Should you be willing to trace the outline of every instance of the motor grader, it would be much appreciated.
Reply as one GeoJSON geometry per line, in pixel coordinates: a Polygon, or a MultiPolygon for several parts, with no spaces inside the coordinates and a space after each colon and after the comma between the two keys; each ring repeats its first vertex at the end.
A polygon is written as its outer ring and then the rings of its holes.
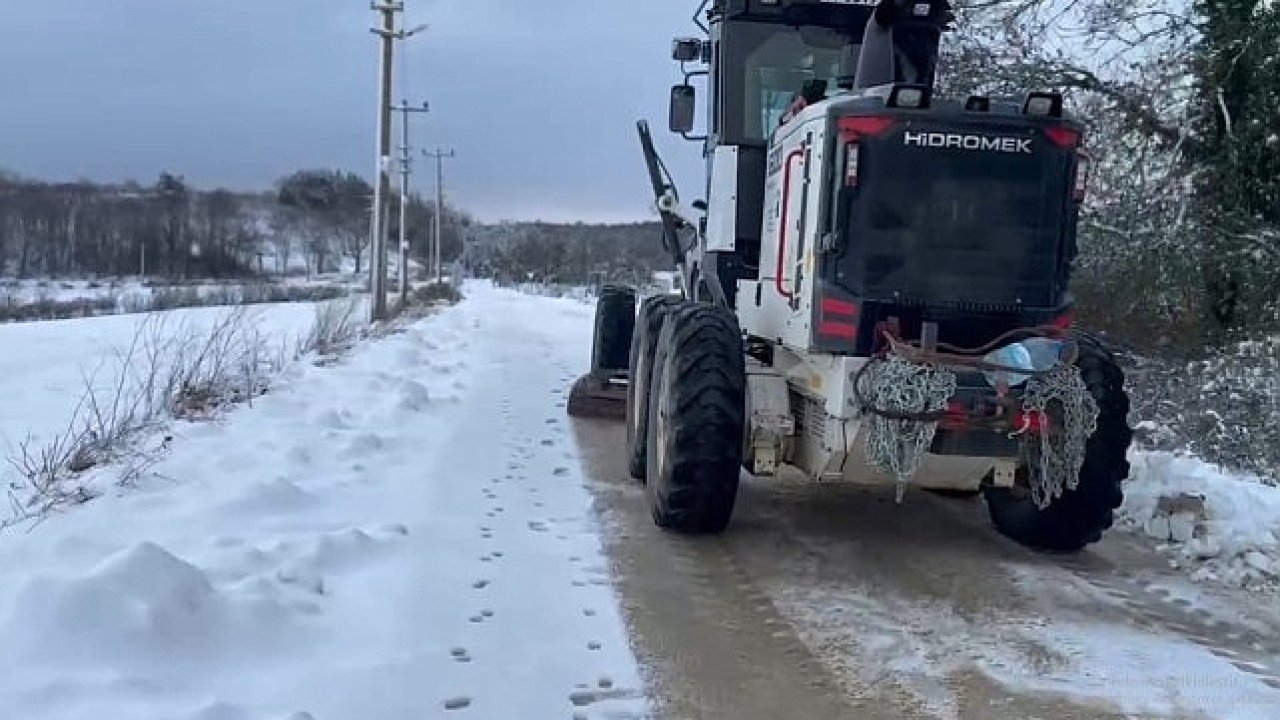
{"type": "Polygon", "coordinates": [[[707,163],[706,199],[685,204],[657,152],[647,123],[638,123],[641,146],[681,292],[639,298],[632,288],[606,287],[598,302],[591,374],[574,387],[570,413],[624,415],[628,472],[646,483],[654,520],[663,527],[686,533],[719,533],[728,528],[743,471],[766,480],[790,467],[815,481],[883,484],[896,487],[899,500],[909,486],[951,494],[982,494],[998,531],[1040,550],[1076,551],[1100,539],[1121,503],[1131,436],[1123,373],[1100,340],[1074,328],[1070,284],[1078,218],[1089,178],[1082,126],[1068,116],[1059,93],[1031,91],[1019,97],[944,97],[936,91],[940,46],[955,17],[946,0],[705,0],[694,17],[703,35],[675,40],[672,53],[685,79],[671,91],[670,130],[702,146],[707,163]],[[705,135],[695,135],[697,83],[705,86],[705,135]]]}

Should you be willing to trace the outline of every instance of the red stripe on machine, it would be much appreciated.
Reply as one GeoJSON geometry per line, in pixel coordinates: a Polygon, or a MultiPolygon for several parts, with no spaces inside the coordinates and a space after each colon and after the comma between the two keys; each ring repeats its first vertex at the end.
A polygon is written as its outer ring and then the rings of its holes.
{"type": "Polygon", "coordinates": [[[860,315],[858,305],[852,302],[829,298],[821,300],[821,311],[824,316],[831,315],[852,318],[856,318],[860,315]]]}
{"type": "Polygon", "coordinates": [[[837,338],[855,340],[857,336],[857,329],[854,324],[834,321],[823,321],[819,323],[818,331],[820,335],[837,338]]]}

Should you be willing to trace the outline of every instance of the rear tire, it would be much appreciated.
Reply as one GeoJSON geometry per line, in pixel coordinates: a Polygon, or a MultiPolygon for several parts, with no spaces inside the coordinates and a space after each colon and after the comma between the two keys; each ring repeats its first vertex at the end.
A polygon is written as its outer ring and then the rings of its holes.
{"type": "Polygon", "coordinates": [[[642,303],[635,325],[630,347],[629,380],[626,403],[626,448],[629,474],[636,480],[645,480],[646,474],[649,399],[651,392],[655,353],[661,329],[669,313],[681,306],[683,300],[677,296],[660,295],[648,298],[642,303]]]}
{"type": "Polygon", "coordinates": [[[1110,353],[1087,338],[1080,342],[1079,366],[1089,391],[1099,405],[1098,429],[1086,445],[1085,459],[1077,489],[1067,490],[1046,509],[1038,509],[1025,488],[986,488],[984,494],[992,521],[998,531],[1016,541],[1032,548],[1059,552],[1076,552],[1097,541],[1114,524],[1114,511],[1123,501],[1122,485],[1131,470],[1126,456],[1133,436],[1128,423],[1129,399],[1124,389],[1124,374],[1110,353]]]}
{"type": "Polygon", "coordinates": [[[684,533],[720,533],[728,526],[735,503],[743,454],[742,442],[745,420],[745,364],[742,339],[735,314],[724,308],[696,303],[670,311],[659,335],[650,395],[646,466],[649,498],[654,519],[659,526],[684,533]]]}
{"type": "Polygon", "coordinates": [[[632,288],[621,286],[604,286],[597,302],[591,368],[592,374],[600,375],[623,371],[627,368],[636,309],[636,293],[632,288]]]}

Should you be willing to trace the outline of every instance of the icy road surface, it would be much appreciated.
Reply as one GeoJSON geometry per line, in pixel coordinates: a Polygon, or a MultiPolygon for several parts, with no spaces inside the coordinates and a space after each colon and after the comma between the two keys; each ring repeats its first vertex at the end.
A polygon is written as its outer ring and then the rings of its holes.
{"type": "Polygon", "coordinates": [[[1066,557],[1034,554],[1003,539],[990,528],[980,500],[951,500],[916,491],[898,508],[890,492],[793,480],[769,481],[744,478],[733,523],[722,538],[683,538],[659,532],[650,520],[642,486],[625,475],[624,430],[615,423],[575,421],[575,432],[588,457],[588,474],[608,527],[607,536],[638,654],[648,674],[659,717],[743,720],[782,718],[1091,720],[1101,718],[1273,720],[1280,717],[1280,612],[1275,595],[1193,584],[1157,553],[1153,542],[1117,530],[1086,554],[1066,557]]]}
{"type": "Polygon", "coordinates": [[[582,303],[523,296],[473,284],[466,301],[395,336],[364,345],[335,366],[298,365],[266,396],[215,424],[177,425],[170,454],[143,486],[121,490],[36,526],[0,537],[0,717],[51,720],[322,720],[493,719],[888,720],[1166,718],[1205,720],[1274,720],[1280,716],[1280,615],[1275,596],[1192,583],[1146,540],[1120,531],[1078,558],[1027,553],[992,532],[979,502],[947,500],[916,491],[898,508],[889,493],[798,482],[745,480],[737,515],[723,538],[686,538],[660,533],[651,523],[640,485],[625,477],[620,424],[566,419],[565,393],[588,359],[593,310],[582,303]]]}

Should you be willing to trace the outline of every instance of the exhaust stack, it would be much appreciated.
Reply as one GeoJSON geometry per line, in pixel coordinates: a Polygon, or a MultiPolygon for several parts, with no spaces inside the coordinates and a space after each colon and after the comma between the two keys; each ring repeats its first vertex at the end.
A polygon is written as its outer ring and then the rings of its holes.
{"type": "Polygon", "coordinates": [[[854,89],[863,89],[900,83],[933,87],[936,73],[941,34],[954,17],[949,3],[942,0],[883,0],[867,23],[854,81],[854,89]]]}

